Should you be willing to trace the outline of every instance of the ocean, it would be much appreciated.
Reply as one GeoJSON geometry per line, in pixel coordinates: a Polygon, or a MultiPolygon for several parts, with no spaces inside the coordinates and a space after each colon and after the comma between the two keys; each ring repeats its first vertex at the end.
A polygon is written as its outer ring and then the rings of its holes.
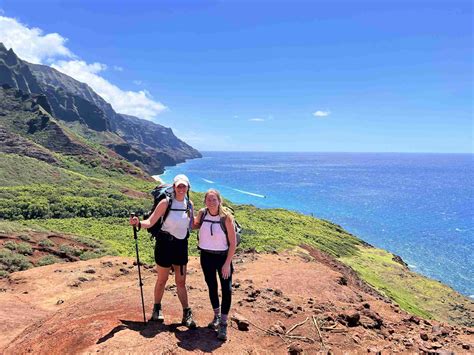
{"type": "Polygon", "coordinates": [[[203,159],[194,159],[174,167],[169,167],[161,177],[165,182],[171,182],[174,175],[184,172],[190,179],[192,188],[197,191],[205,191],[210,188],[216,188],[228,199],[236,203],[251,204],[263,208],[280,207],[332,221],[374,246],[382,248],[401,256],[412,270],[446,283],[461,293],[474,298],[474,154],[412,154],[390,153],[297,153],[203,152],[203,159]]]}

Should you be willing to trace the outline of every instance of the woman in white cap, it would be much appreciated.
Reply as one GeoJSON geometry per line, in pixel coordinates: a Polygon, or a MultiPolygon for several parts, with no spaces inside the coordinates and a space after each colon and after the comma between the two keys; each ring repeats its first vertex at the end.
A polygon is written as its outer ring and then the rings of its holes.
{"type": "Polygon", "coordinates": [[[233,217],[222,205],[222,198],[220,194],[217,190],[209,189],[205,195],[204,201],[206,208],[199,211],[198,215],[195,219],[195,226],[199,228],[199,238],[200,260],[206,283],[208,287],[210,301],[214,314],[213,320],[209,323],[208,327],[217,330],[217,338],[224,341],[227,340],[227,319],[231,305],[232,293],[232,274],[233,272],[232,261],[236,248],[236,236],[233,217]],[[219,302],[218,287],[217,277],[218,275],[221,287],[222,303],[219,302]]]}
{"type": "Polygon", "coordinates": [[[192,202],[187,198],[190,185],[189,180],[184,174],[178,174],[173,181],[174,197],[170,199],[165,198],[160,201],[151,215],[146,219],[140,222],[137,216],[130,219],[130,224],[142,228],[151,228],[169,210],[159,232],[156,236],[155,254],[155,260],[157,264],[157,279],[154,291],[154,307],[151,320],[163,322],[164,318],[161,305],[162,298],[171,267],[174,269],[178,297],[183,308],[183,313],[182,324],[190,328],[195,328],[196,324],[193,319],[191,308],[189,307],[186,286],[186,266],[188,262],[188,246],[189,228],[192,222],[193,214],[193,207],[192,202]]]}

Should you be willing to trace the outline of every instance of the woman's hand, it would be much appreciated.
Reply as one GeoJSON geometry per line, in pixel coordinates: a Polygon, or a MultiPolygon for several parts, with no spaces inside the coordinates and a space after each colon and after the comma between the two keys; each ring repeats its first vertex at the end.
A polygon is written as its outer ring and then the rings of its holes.
{"type": "Polygon", "coordinates": [[[140,223],[139,218],[135,216],[134,217],[130,217],[129,224],[130,222],[130,225],[134,226],[138,226],[140,223]]]}
{"type": "Polygon", "coordinates": [[[225,262],[223,266],[221,272],[222,270],[222,275],[224,279],[226,279],[230,277],[231,271],[231,265],[230,261],[229,263],[225,262]]]}

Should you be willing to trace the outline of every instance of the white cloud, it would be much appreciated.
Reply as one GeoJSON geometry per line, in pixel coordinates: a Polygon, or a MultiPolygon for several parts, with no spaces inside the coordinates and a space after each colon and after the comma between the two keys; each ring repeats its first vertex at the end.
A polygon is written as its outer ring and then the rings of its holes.
{"type": "Polygon", "coordinates": [[[116,72],[117,71],[122,72],[124,70],[123,67],[114,65],[113,68],[116,72]]]}
{"type": "Polygon", "coordinates": [[[74,58],[73,53],[64,45],[68,40],[57,33],[51,33],[44,35],[42,30],[37,28],[29,28],[16,20],[17,19],[0,16],[0,41],[8,48],[12,48],[19,57],[31,63],[40,64],[47,62],[53,58],[61,57],[74,58]]]}
{"type": "Polygon", "coordinates": [[[250,119],[249,120],[249,121],[256,122],[262,122],[266,120],[262,118],[252,118],[250,119]]]}
{"type": "Polygon", "coordinates": [[[314,111],[313,116],[318,117],[326,117],[330,115],[332,113],[329,111],[325,111],[319,110],[315,112],[314,111]]]}
{"type": "Polygon", "coordinates": [[[117,112],[137,116],[146,119],[150,119],[167,109],[164,105],[159,102],[154,101],[149,92],[145,90],[136,92],[132,91],[124,91],[109,82],[98,74],[101,71],[106,70],[106,65],[99,63],[88,64],[83,61],[76,60],[74,61],[59,61],[52,65],[52,67],[66,74],[71,76],[80,81],[85,82],[104,99],[112,105],[117,112]]]}
{"type": "MultiPolygon", "coordinates": [[[[65,45],[68,40],[57,33],[44,34],[42,30],[37,28],[30,28],[13,18],[0,16],[0,41],[8,48],[12,48],[21,59],[38,64],[47,64],[79,81],[87,83],[98,94],[111,104],[117,112],[136,116],[146,119],[152,119],[167,108],[162,103],[155,101],[149,92],[145,90],[135,91],[124,91],[98,74],[107,69],[107,65],[97,62],[89,64],[77,57],[65,45]]],[[[124,69],[113,65],[112,69],[120,71],[124,69]]]]}
{"type": "Polygon", "coordinates": [[[138,86],[143,84],[143,81],[139,80],[135,80],[132,82],[136,85],[138,85],[138,86]]]}

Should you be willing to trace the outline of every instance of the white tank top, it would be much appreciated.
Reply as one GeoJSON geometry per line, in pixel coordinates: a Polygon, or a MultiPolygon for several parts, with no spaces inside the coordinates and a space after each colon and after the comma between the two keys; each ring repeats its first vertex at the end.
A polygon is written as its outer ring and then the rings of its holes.
{"type": "MultiPolygon", "coordinates": [[[[185,239],[187,235],[190,221],[187,211],[176,211],[170,210],[167,217],[163,223],[162,230],[167,232],[179,239],[185,239]]],[[[173,199],[171,207],[173,209],[181,209],[185,210],[187,208],[187,204],[185,200],[179,201],[173,199]]]]}
{"type": "Polygon", "coordinates": [[[221,218],[219,215],[213,216],[208,213],[207,212],[199,230],[199,248],[201,249],[217,251],[226,251],[228,248],[227,238],[219,222],[221,218]],[[205,221],[213,221],[219,223],[211,223],[205,221]]]}

